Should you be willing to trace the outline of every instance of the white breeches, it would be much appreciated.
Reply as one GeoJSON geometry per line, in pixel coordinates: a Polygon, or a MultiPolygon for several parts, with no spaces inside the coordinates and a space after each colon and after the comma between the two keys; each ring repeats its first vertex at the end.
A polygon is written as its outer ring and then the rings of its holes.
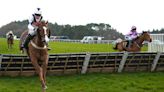
{"type": "Polygon", "coordinates": [[[125,36],[125,40],[131,40],[134,39],[130,36],[125,36]]]}
{"type": "Polygon", "coordinates": [[[30,24],[28,26],[28,34],[31,34],[29,35],[34,36],[36,32],[37,28],[38,27],[35,27],[30,24]]]}

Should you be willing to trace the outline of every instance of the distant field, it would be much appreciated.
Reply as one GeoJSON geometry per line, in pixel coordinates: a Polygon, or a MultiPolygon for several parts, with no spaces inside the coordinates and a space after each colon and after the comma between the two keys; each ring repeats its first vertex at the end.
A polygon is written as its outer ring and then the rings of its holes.
{"type": "MultiPolygon", "coordinates": [[[[119,52],[112,49],[112,44],[85,44],[79,43],[63,42],[49,42],[49,46],[53,49],[49,51],[50,54],[55,53],[74,53],[89,52],[119,52]]],[[[12,50],[11,48],[10,51],[7,47],[7,43],[6,39],[2,38],[0,38],[0,54],[20,54],[19,47],[18,49],[19,45],[19,41],[17,40],[14,41],[14,45],[12,50]]],[[[145,45],[142,49],[142,51],[147,51],[147,47],[145,45]]]]}
{"type": "MultiPolygon", "coordinates": [[[[47,84],[48,88],[46,92],[164,92],[164,72],[149,73],[145,73],[141,72],[143,73],[123,73],[119,74],[107,73],[105,74],[101,73],[93,74],[79,75],[81,74],[76,75],[72,75],[52,76],[47,76],[47,84]]],[[[0,92],[41,92],[40,89],[40,85],[39,78],[36,76],[32,76],[34,77],[0,77],[0,92]]]]}

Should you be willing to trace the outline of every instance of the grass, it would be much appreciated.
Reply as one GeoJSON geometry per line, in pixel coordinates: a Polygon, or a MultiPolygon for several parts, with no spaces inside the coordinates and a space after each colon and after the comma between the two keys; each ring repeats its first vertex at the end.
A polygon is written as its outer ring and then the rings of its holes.
{"type": "MultiPolygon", "coordinates": [[[[47,92],[164,92],[164,74],[163,72],[160,72],[156,73],[127,73],[115,74],[103,73],[105,74],[100,73],[81,75],[72,75],[52,76],[47,76],[47,83],[48,87],[47,92]]],[[[38,77],[39,76],[25,77],[17,77],[1,76],[0,79],[0,92],[40,92],[40,83],[38,77]]],[[[86,44],[78,43],[58,42],[50,42],[49,44],[52,49],[53,50],[49,51],[50,54],[55,53],[72,53],[91,52],[118,52],[114,50],[113,50],[111,44],[86,44]]],[[[14,42],[14,44],[13,49],[9,50],[10,49],[7,49],[6,39],[2,38],[0,38],[0,54],[20,54],[19,48],[19,42],[18,40],[14,42]]],[[[143,47],[142,51],[147,51],[147,47],[143,47]]]]}
{"type": "MultiPolygon", "coordinates": [[[[75,75],[55,76],[48,76],[47,79],[48,84],[47,82],[48,87],[47,92],[164,92],[164,72],[150,73],[145,73],[141,72],[143,73],[124,73],[118,74],[100,73],[81,75],[75,75]]],[[[37,76],[32,76],[34,77],[0,77],[0,92],[40,92],[40,84],[39,80],[37,76]]]]}
{"type": "MultiPolygon", "coordinates": [[[[113,50],[112,44],[85,44],[79,43],[63,42],[49,42],[49,46],[53,49],[49,51],[50,54],[55,53],[74,53],[89,52],[119,52],[115,50],[113,50]]],[[[19,47],[19,41],[17,40],[14,41],[14,44],[13,49],[8,49],[7,46],[6,39],[2,38],[0,38],[0,54],[20,54],[19,47]]],[[[142,51],[147,51],[147,47],[145,45],[142,49],[142,51]]]]}

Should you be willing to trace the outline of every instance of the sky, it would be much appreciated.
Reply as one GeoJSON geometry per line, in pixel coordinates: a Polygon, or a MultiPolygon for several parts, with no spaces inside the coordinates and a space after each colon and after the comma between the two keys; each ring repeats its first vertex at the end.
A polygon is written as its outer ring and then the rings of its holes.
{"type": "Polygon", "coordinates": [[[0,27],[9,23],[13,21],[20,21],[25,20],[29,18],[36,8],[41,8],[44,19],[47,20],[52,23],[57,23],[60,25],[70,24],[71,25],[85,25],[89,23],[104,23],[109,24],[115,29],[120,32],[124,34],[128,33],[130,29],[133,25],[137,27],[137,32],[141,32],[144,30],[148,30],[159,29],[164,28],[164,0],[1,0],[0,7],[0,27]]]}

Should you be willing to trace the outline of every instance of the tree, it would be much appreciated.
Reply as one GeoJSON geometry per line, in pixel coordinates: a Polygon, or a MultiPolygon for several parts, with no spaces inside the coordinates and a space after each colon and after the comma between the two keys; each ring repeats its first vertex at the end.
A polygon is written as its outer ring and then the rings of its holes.
{"type": "MultiPolygon", "coordinates": [[[[54,35],[59,36],[67,36],[71,39],[81,39],[85,36],[101,36],[108,40],[119,38],[123,38],[123,34],[119,33],[116,29],[112,29],[111,26],[111,25],[103,23],[98,23],[100,24],[95,23],[91,23],[84,25],[78,25],[72,26],[68,24],[66,25],[59,25],[56,23],[52,24],[54,23],[49,23],[48,26],[51,31],[51,35],[56,36],[54,35]]],[[[26,30],[27,30],[28,21],[26,20],[22,21],[15,21],[10,23],[6,25],[1,27],[0,30],[0,35],[1,37],[5,37],[5,35],[9,30],[13,30],[13,33],[19,37],[22,33],[23,32],[26,30]]]]}

